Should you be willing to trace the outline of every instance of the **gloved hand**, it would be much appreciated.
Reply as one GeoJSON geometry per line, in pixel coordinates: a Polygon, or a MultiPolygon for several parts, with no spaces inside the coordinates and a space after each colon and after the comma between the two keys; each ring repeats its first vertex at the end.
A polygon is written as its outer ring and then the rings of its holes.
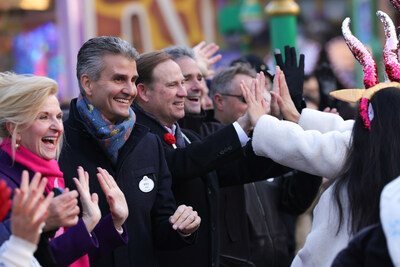
{"type": "Polygon", "coordinates": [[[297,110],[301,113],[301,111],[305,106],[302,99],[303,92],[304,74],[304,54],[300,54],[299,64],[297,66],[297,59],[296,52],[294,47],[285,46],[285,62],[283,62],[282,56],[280,50],[275,51],[275,59],[277,64],[283,72],[285,76],[286,80],[290,93],[290,95],[295,105],[297,110]]]}

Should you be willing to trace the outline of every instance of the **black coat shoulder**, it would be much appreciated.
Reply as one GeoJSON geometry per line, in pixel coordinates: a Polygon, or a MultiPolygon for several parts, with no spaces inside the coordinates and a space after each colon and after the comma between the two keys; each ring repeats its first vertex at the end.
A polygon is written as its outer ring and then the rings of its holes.
{"type": "Polygon", "coordinates": [[[375,224],[360,231],[350,242],[347,247],[338,254],[333,262],[332,267],[343,267],[347,266],[352,267],[374,267],[378,266],[383,267],[392,267],[393,265],[388,250],[385,236],[381,224],[375,224]]]}

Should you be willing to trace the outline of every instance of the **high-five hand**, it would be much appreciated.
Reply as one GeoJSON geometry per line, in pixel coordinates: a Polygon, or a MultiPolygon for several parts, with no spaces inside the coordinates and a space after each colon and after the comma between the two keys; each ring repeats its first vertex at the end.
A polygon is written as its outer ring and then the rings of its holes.
{"type": "Polygon", "coordinates": [[[278,79],[279,89],[279,94],[275,92],[270,92],[274,100],[275,98],[279,106],[280,111],[285,119],[293,122],[297,123],[300,117],[300,114],[297,109],[291,98],[288,87],[286,83],[285,76],[283,72],[279,70],[279,68],[277,65],[277,71],[275,75],[274,84],[276,79],[278,79]]]}
{"type": "Polygon", "coordinates": [[[241,124],[242,128],[246,131],[255,126],[258,120],[262,115],[266,114],[266,107],[267,103],[264,99],[264,92],[266,91],[265,86],[265,78],[264,73],[260,72],[252,82],[250,90],[242,80],[240,85],[243,96],[245,98],[248,108],[244,116],[238,119],[239,124],[241,124]],[[242,118],[247,118],[249,125],[242,126],[241,121],[242,118]]]}

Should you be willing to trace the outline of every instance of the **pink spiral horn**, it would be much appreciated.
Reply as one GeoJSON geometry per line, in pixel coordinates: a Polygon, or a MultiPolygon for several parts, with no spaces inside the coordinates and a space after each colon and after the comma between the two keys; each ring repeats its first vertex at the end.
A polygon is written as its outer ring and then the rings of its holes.
{"type": "Polygon", "coordinates": [[[352,33],[350,29],[350,18],[346,18],[342,24],[342,32],[347,45],[357,60],[361,65],[363,69],[364,73],[364,84],[365,88],[369,88],[379,83],[378,79],[377,68],[376,64],[371,54],[368,50],[352,33]]]}
{"type": "Polygon", "coordinates": [[[388,77],[391,81],[395,81],[400,82],[400,63],[398,57],[399,47],[399,43],[393,22],[387,14],[381,11],[377,11],[377,15],[383,23],[386,41],[384,46],[383,53],[385,67],[388,77]]]}

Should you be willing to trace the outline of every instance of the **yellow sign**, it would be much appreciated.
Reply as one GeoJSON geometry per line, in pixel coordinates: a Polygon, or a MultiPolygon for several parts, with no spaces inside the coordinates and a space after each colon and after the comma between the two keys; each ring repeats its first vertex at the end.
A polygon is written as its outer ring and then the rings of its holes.
{"type": "Polygon", "coordinates": [[[139,52],[143,52],[162,49],[171,45],[183,45],[192,46],[204,40],[209,42],[214,40],[214,30],[210,31],[209,28],[214,28],[215,13],[213,10],[212,0],[139,0],[133,1],[119,0],[96,0],[95,3],[97,22],[97,36],[108,35],[118,36],[132,43],[139,52]]]}

